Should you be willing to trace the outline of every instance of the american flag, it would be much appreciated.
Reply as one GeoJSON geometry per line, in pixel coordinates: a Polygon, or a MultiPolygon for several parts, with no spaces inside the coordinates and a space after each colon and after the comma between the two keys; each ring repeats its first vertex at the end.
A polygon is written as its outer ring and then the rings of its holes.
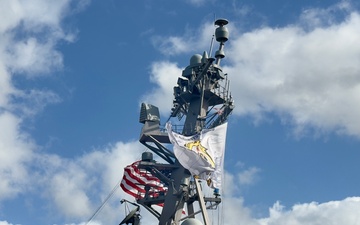
{"type": "Polygon", "coordinates": [[[140,161],[137,161],[132,164],[125,167],[124,170],[124,174],[120,186],[125,192],[131,195],[137,199],[141,199],[145,197],[145,186],[148,186],[150,188],[149,195],[151,197],[158,197],[162,191],[164,194],[167,190],[167,187],[164,186],[157,177],[153,176],[150,172],[143,169],[139,169],[138,166],[140,161]]]}

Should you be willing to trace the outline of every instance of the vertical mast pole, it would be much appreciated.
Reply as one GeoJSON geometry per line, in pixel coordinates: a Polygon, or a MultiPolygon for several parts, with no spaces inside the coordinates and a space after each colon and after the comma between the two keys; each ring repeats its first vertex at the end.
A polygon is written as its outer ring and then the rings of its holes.
{"type": "MultiPolygon", "coordinates": [[[[229,22],[224,19],[219,19],[214,22],[218,27],[215,32],[216,41],[220,42],[219,50],[216,51],[215,58],[209,58],[206,52],[202,55],[195,55],[191,58],[189,66],[183,70],[183,78],[179,78],[178,85],[174,89],[174,94],[175,98],[171,116],[174,117],[185,114],[186,116],[182,133],[185,136],[191,136],[200,133],[206,124],[207,112],[210,106],[228,103],[229,99],[220,93],[219,84],[219,80],[223,80],[225,77],[220,66],[220,60],[225,57],[223,49],[225,43],[228,39],[228,32],[226,27],[223,26],[229,22]],[[217,88],[219,93],[216,93],[217,88]]],[[[162,196],[161,203],[164,203],[162,211],[158,217],[159,221],[159,225],[179,225],[181,220],[185,203],[187,204],[189,215],[188,217],[195,217],[193,203],[199,201],[200,206],[205,225],[210,225],[210,221],[208,217],[205,201],[214,201],[204,198],[198,178],[194,177],[194,181],[196,193],[193,193],[194,187],[190,183],[191,175],[189,171],[182,166],[175,156],[173,161],[168,161],[172,167],[171,173],[166,182],[168,188],[165,196],[162,196]]],[[[140,141],[147,146],[146,142],[148,141],[157,143],[153,139],[165,140],[159,129],[159,120],[155,120],[151,117],[145,119],[141,117],[141,122],[145,123],[141,136],[140,141]]],[[[149,198],[150,199],[138,200],[138,202],[148,209],[153,204],[153,199],[149,198]]],[[[157,149],[149,148],[159,155],[168,159],[168,154],[162,149],[157,149]]],[[[228,109],[230,114],[232,109],[228,109]]],[[[152,114],[150,109],[148,114],[152,114]]],[[[222,119],[226,119],[227,114],[222,119]]],[[[170,142],[161,142],[165,144],[170,142]]],[[[226,83],[225,90],[228,86],[226,83]]],[[[222,200],[216,202],[220,203],[222,200]]]]}

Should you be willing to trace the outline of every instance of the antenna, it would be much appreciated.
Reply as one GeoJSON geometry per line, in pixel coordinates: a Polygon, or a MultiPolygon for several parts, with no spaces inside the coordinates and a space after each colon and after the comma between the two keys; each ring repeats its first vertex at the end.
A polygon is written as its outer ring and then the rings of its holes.
{"type": "Polygon", "coordinates": [[[212,36],[210,47],[209,51],[209,55],[211,58],[212,54],[213,44],[214,42],[215,32],[212,36]]]}
{"type": "MultiPolygon", "coordinates": [[[[211,58],[212,54],[212,51],[214,42],[215,32],[214,32],[212,36],[210,47],[209,51],[209,55],[211,58]]],[[[213,19],[215,25],[216,14],[214,12],[214,21],[213,19]]]]}
{"type": "Polygon", "coordinates": [[[229,33],[227,27],[224,26],[228,24],[228,20],[224,19],[219,19],[215,21],[215,25],[219,26],[217,27],[215,31],[216,41],[220,42],[219,50],[217,50],[215,54],[216,60],[215,64],[220,65],[220,60],[225,57],[225,54],[223,49],[224,47],[224,43],[228,40],[229,36],[229,33]]]}

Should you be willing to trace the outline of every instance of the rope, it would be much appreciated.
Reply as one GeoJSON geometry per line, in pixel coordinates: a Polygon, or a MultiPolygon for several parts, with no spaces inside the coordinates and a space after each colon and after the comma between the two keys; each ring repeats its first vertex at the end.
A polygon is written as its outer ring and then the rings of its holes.
{"type": "Polygon", "coordinates": [[[93,214],[89,219],[85,225],[91,224],[90,223],[97,215],[103,208],[107,202],[113,195],[115,192],[119,187],[121,180],[119,180],[115,186],[109,194],[102,203],[93,214]]]}

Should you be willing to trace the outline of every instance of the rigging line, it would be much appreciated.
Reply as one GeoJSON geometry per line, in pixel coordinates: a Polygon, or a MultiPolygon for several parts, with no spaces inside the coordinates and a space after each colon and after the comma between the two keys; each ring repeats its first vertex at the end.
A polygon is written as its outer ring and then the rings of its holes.
{"type": "MultiPolygon", "coordinates": [[[[225,214],[224,210],[226,202],[225,201],[225,197],[227,193],[226,192],[224,188],[222,188],[222,192],[224,197],[224,201],[222,201],[222,204],[221,204],[218,212],[220,213],[219,218],[220,216],[220,220],[219,224],[222,225],[224,224],[224,212],[225,214]]],[[[221,173],[222,177],[221,182],[221,186],[224,187],[226,182],[226,178],[224,172],[224,170],[222,170],[221,173]]]]}
{"type": "MultiPolygon", "coordinates": [[[[215,33],[213,33],[210,46],[209,53],[210,58],[212,55],[212,53],[214,42],[215,33]]],[[[214,15],[214,23],[215,25],[216,16],[215,12],[214,15]]]]}
{"type": "Polygon", "coordinates": [[[90,223],[97,215],[102,209],[110,198],[112,197],[115,192],[119,187],[120,185],[121,179],[120,179],[112,190],[102,203],[93,214],[89,219],[85,225],[91,224],[90,223]]]}

